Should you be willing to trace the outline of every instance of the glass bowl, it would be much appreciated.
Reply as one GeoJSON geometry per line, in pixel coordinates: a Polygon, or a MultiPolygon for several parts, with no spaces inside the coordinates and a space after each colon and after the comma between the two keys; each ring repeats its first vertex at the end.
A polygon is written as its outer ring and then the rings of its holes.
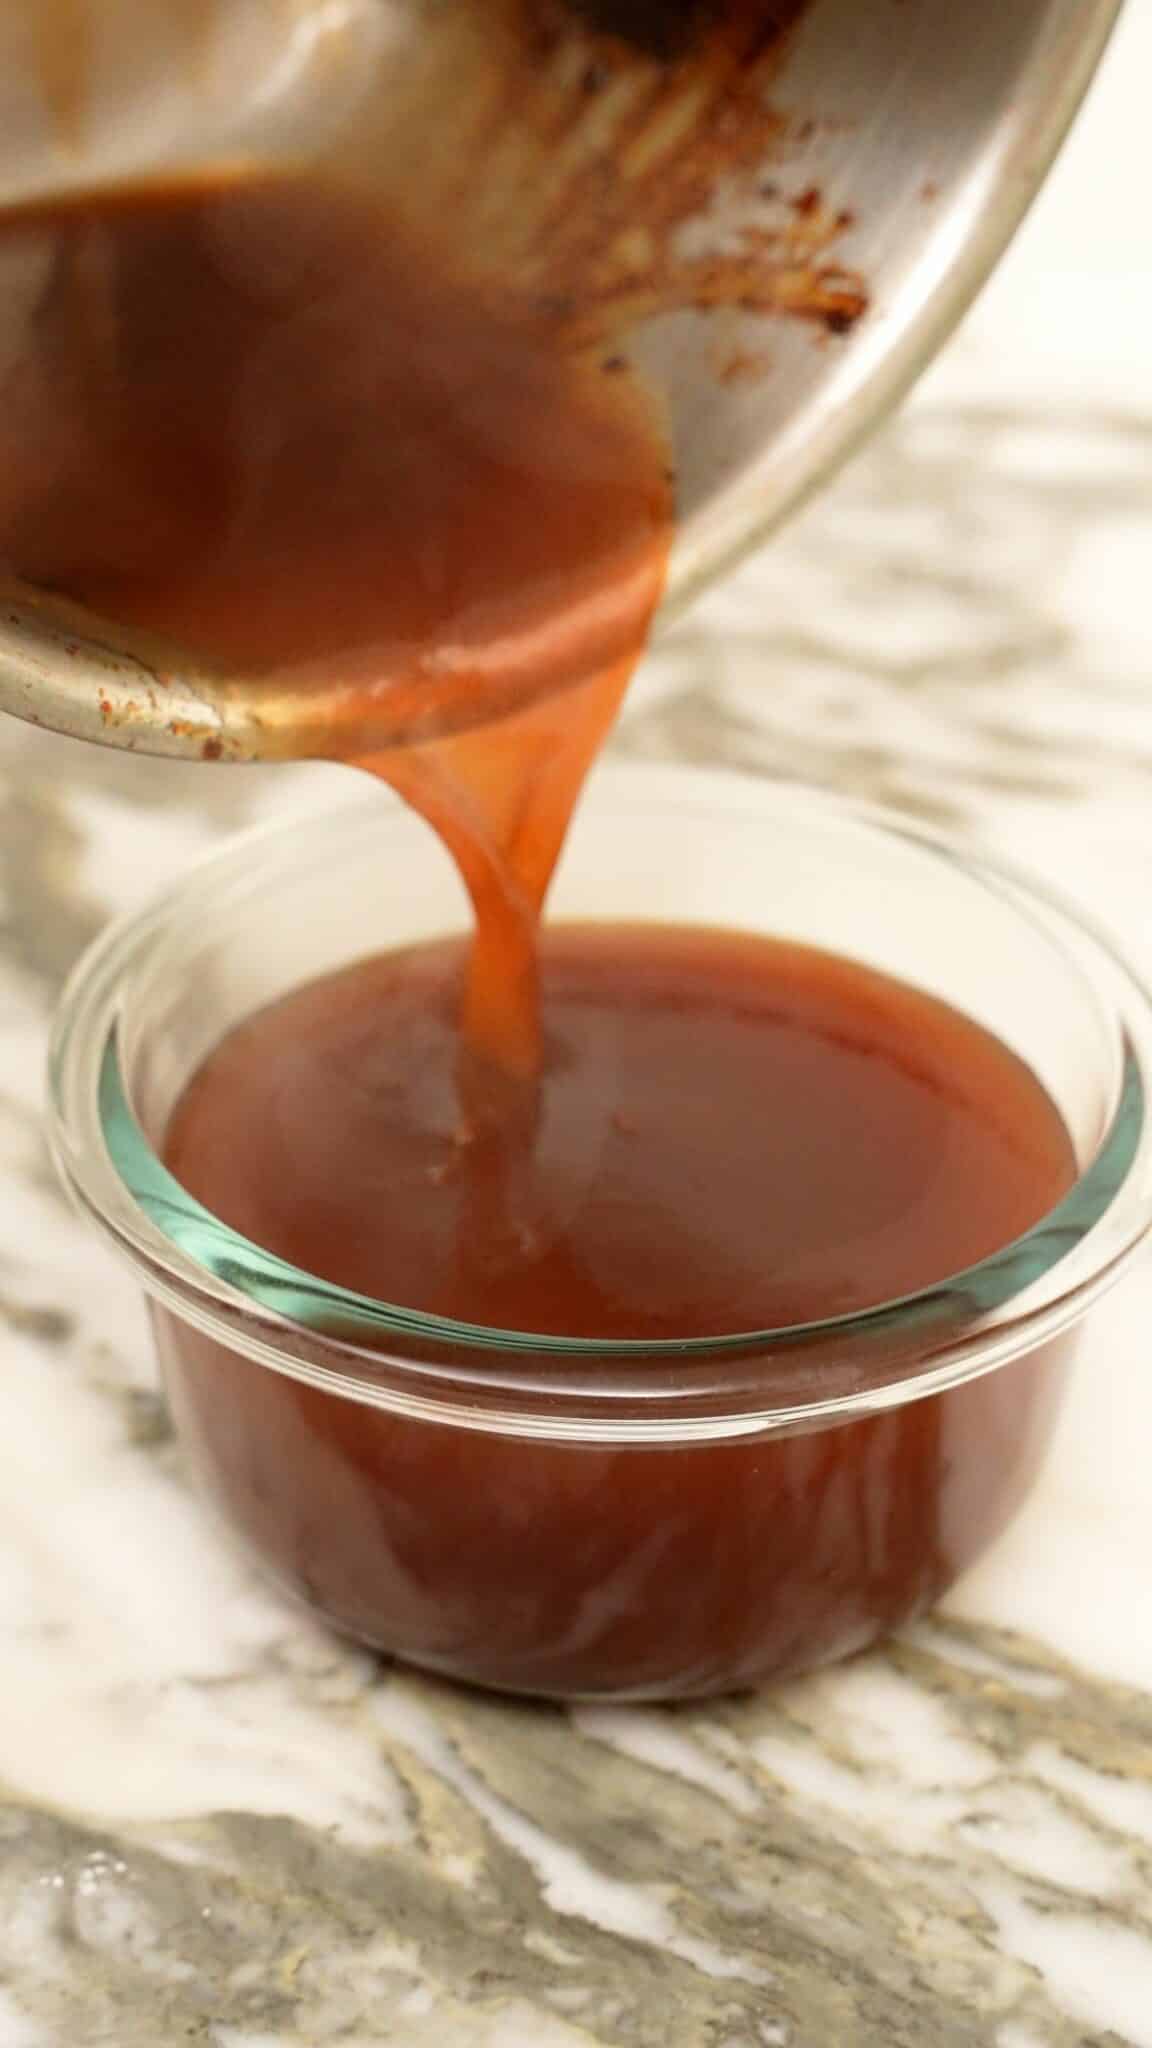
{"type": "Polygon", "coordinates": [[[350,1294],[263,1252],[203,1210],[167,1173],[158,1155],[170,1112],[192,1072],[233,1024],[303,982],[390,946],[464,930],[467,904],[446,855],[424,826],[373,784],[336,808],[237,839],[148,910],[110,928],[78,967],[62,1000],[51,1055],[51,1137],[66,1184],[133,1268],[150,1301],[162,1375],[189,1465],[231,1529],[276,1582],[340,1630],[415,1664],[482,1685],[551,1696],[653,1700],[744,1688],[854,1652],[932,1604],[1001,1532],[1028,1492],[1051,1430],[1078,1322],[1149,1230],[1152,1160],[1148,1113],[1152,1007],[1135,977],[1079,915],[975,847],[957,847],[890,817],[730,774],[628,767],[601,769],[578,814],[550,902],[552,917],[707,923],[805,941],[871,965],[944,999],[1005,1041],[1034,1071],[1064,1118],[1080,1170],[1070,1193],[1026,1236],[929,1290],[824,1322],[681,1343],[612,1344],[502,1332],[439,1319],[350,1294]]]}

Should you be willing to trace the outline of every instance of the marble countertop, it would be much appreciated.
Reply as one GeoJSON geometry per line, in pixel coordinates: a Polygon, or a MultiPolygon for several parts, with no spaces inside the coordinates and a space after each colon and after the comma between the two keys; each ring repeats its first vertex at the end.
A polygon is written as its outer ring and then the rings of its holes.
{"type": "MultiPolygon", "coordinates": [[[[224,1548],[192,1500],[158,1400],[135,1288],[63,1203],[46,1162],[40,1114],[43,1037],[62,975],[96,929],[245,818],[310,798],[324,778],[124,761],[9,724],[0,736],[0,1314],[0,2048],[286,2048],[295,2043],[425,2048],[1152,2048],[1152,1373],[1152,1261],[1144,1261],[1093,1316],[1063,1427],[1037,1495],[1014,1530],[933,1621],[846,1668],[750,1701],[667,1710],[552,1710],[486,1700],[380,1667],[287,1612],[224,1548]]],[[[991,837],[1093,906],[1152,971],[1152,369],[1146,350],[1152,291],[1126,253],[1140,222],[1108,210],[1124,152],[1147,146],[1137,85],[1152,61],[1152,24],[1133,17],[1075,145],[1011,264],[909,410],[783,540],[695,612],[647,665],[617,743],[633,753],[729,762],[878,799],[991,837]],[[1075,335],[1044,320],[1070,265],[1093,280],[1099,323],[1075,335]]]]}

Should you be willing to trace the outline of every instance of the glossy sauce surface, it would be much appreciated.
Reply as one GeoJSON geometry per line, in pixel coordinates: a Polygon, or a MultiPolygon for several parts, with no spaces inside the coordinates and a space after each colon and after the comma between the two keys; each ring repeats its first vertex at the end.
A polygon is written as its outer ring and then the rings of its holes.
{"type": "Polygon", "coordinates": [[[455,1088],[461,948],[434,945],[381,956],[298,990],[232,1031],[190,1084],[168,1128],[167,1161],[181,1183],[237,1231],[310,1272],[381,1301],[499,1328],[613,1339],[711,1336],[848,1314],[946,1278],[1022,1234],[1061,1197],[1074,1175],[1068,1135],[1039,1084],[1003,1045],[939,1001],[862,966],[806,947],[710,929],[604,925],[549,928],[542,941],[544,1065],[529,1148],[514,1125],[463,1125],[455,1088]]]}

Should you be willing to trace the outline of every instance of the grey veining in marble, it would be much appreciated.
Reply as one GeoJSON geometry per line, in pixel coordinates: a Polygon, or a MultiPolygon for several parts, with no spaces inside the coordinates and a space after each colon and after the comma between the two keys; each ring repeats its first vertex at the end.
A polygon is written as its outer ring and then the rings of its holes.
{"type": "Polygon", "coordinates": [[[852,2042],[966,2048],[990,2041],[1119,2044],[1127,2034],[1083,2025],[1050,1996],[1032,1964],[1080,1921],[1117,1950],[1148,1942],[1152,1832],[1135,1836],[1109,1797],[1112,1773],[1134,1773],[1152,1817],[1152,1703],[1122,1687],[1094,1684],[1028,1642],[944,1623],[835,1680],[797,1685],[779,1699],[662,1713],[586,1709],[575,1714],[471,1699],[402,1675],[382,1683],[357,1656],[320,1642],[281,1644],[231,1682],[254,1698],[279,1685],[342,1736],[354,1729],[373,1765],[363,1789],[390,1809],[381,1833],[316,1829],[284,1816],[226,1813],[159,1825],[102,1826],[14,1802],[4,1811],[1,1892],[7,1944],[23,1947],[22,2006],[59,2041],[331,2041],[608,2043],[635,2048],[724,2048],[852,2042]]]}

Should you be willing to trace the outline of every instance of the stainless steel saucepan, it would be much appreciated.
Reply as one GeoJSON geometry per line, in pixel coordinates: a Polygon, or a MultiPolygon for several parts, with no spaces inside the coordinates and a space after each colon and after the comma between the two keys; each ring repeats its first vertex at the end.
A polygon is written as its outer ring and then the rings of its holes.
{"type": "MultiPolygon", "coordinates": [[[[621,339],[658,392],[674,445],[680,518],[660,625],[826,478],[928,362],[1000,255],[1042,180],[1090,80],[1119,0],[687,0],[0,0],[0,214],[67,198],[236,167],[289,170],[335,156],[402,207],[467,208],[468,232],[490,239],[492,262],[533,259],[613,314],[621,339]]],[[[167,755],[254,758],[263,751],[259,725],[191,665],[157,678],[144,658],[8,578],[0,614],[0,708],[70,734],[167,755]]],[[[0,362],[13,319],[35,322],[38,281],[0,270],[0,362]]]]}

